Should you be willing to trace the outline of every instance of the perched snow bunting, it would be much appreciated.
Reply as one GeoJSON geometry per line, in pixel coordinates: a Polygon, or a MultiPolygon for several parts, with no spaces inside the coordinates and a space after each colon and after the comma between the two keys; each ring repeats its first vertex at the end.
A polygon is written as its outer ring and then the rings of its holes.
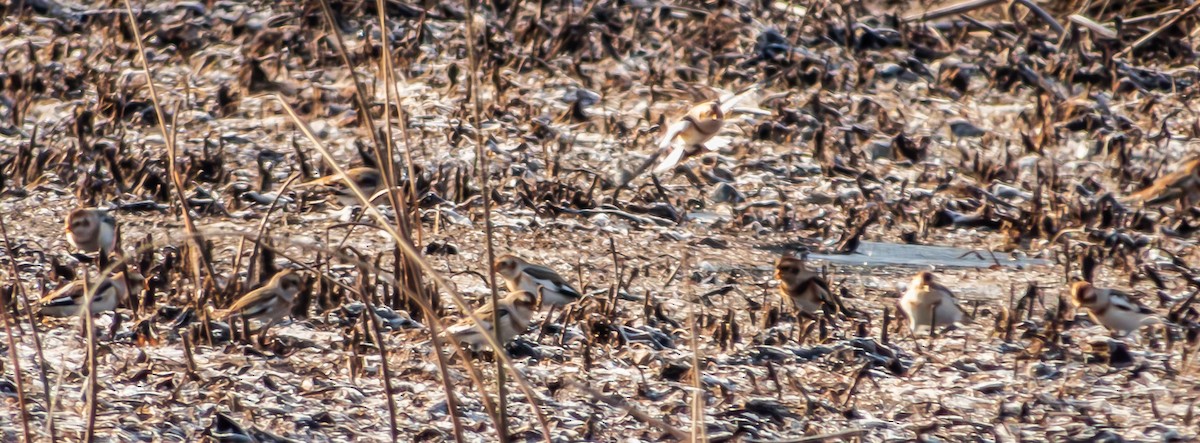
{"type": "MultiPolygon", "coordinates": [[[[76,280],[50,293],[38,301],[39,311],[43,316],[58,317],[67,317],[77,315],[83,308],[86,301],[85,283],[81,280],[76,280]]],[[[92,314],[115,310],[121,301],[129,296],[129,292],[124,273],[117,273],[110,278],[99,281],[92,281],[87,284],[95,285],[94,292],[91,308],[92,314]]],[[[136,272],[129,275],[130,283],[142,281],[142,276],[136,272]]]]}
{"type": "Polygon", "coordinates": [[[935,282],[933,274],[928,271],[921,271],[911,281],[905,293],[899,301],[899,306],[909,318],[910,324],[910,330],[915,331],[921,327],[930,327],[931,323],[936,321],[935,326],[949,325],[963,321],[965,313],[959,305],[952,292],[946,287],[935,282]]]}
{"type": "MultiPolygon", "coordinates": [[[[503,299],[498,300],[500,308],[498,312],[500,327],[501,344],[505,344],[528,329],[532,320],[533,312],[538,303],[536,295],[526,291],[519,291],[511,293],[503,299]]],[[[487,345],[487,340],[474,325],[470,317],[465,317],[459,322],[447,328],[445,332],[460,342],[466,342],[474,349],[478,349],[487,345]]],[[[489,303],[473,312],[481,322],[482,329],[489,334],[494,334],[492,325],[493,305],[489,303]]]]}
{"type": "Polygon", "coordinates": [[[1076,307],[1086,308],[1093,321],[1113,331],[1126,333],[1137,330],[1143,325],[1156,324],[1161,322],[1150,309],[1137,303],[1129,294],[1111,288],[1097,288],[1085,281],[1078,281],[1071,285],[1071,300],[1076,307]]]}
{"type": "Polygon", "coordinates": [[[1131,203],[1141,203],[1147,206],[1158,206],[1180,200],[1184,206],[1200,203],[1200,158],[1195,158],[1185,163],[1176,171],[1160,178],[1148,187],[1129,196],[1125,200],[1131,203]]]}
{"type": "Polygon", "coordinates": [[[672,169],[685,158],[696,154],[701,148],[705,148],[704,144],[718,134],[723,127],[727,118],[737,103],[755,92],[757,88],[752,88],[732,96],[704,102],[694,106],[677,122],[671,125],[664,134],[658,145],[659,154],[674,146],[669,155],[653,170],[653,174],[660,174],[672,169]]]}
{"type": "Polygon", "coordinates": [[[792,256],[784,256],[779,259],[775,266],[775,278],[780,281],[780,291],[784,298],[791,300],[794,307],[805,314],[812,315],[825,308],[829,308],[831,314],[843,310],[840,300],[830,290],[826,281],[817,274],[807,269],[806,259],[792,256]]]}
{"type": "MultiPolygon", "coordinates": [[[[345,206],[356,205],[360,203],[349,186],[344,183],[338,174],[332,174],[295,186],[296,189],[309,189],[320,190],[331,193],[341,205],[345,206]]],[[[361,190],[365,197],[369,199],[383,187],[383,177],[377,169],[366,167],[359,167],[347,170],[345,175],[361,190]]]]}
{"type": "Polygon", "coordinates": [[[265,344],[265,337],[268,330],[290,313],[296,296],[300,293],[304,285],[304,279],[298,272],[291,270],[282,270],[273,276],[268,283],[246,294],[236,301],[227,309],[213,311],[213,317],[223,319],[236,315],[248,319],[259,319],[266,322],[259,330],[259,342],[265,344]]]}
{"type": "Polygon", "coordinates": [[[566,305],[582,298],[581,293],[570,285],[563,277],[553,270],[547,267],[530,263],[519,257],[510,254],[506,254],[498,258],[495,263],[495,269],[503,277],[510,292],[524,291],[540,295],[541,303],[556,306],[566,305]]]}
{"type": "Polygon", "coordinates": [[[103,255],[114,250],[116,239],[116,219],[105,210],[94,208],[79,208],[72,211],[65,220],[65,230],[69,243],[74,247],[84,252],[99,252],[103,255]]]}

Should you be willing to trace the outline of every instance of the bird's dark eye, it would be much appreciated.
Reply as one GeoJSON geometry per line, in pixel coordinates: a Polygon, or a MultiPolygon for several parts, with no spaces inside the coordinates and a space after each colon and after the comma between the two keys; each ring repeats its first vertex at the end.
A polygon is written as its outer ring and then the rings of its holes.
{"type": "Polygon", "coordinates": [[[366,177],[360,180],[360,186],[374,187],[378,184],[378,180],[373,177],[366,177]]]}

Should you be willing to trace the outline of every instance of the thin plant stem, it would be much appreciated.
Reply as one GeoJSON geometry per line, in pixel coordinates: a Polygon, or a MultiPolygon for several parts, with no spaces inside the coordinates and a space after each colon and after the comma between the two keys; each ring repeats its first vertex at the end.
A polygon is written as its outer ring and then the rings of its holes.
{"type": "MultiPolygon", "coordinates": [[[[390,43],[386,33],[387,25],[384,0],[376,0],[379,21],[382,38],[381,64],[386,98],[384,114],[387,148],[387,164],[390,170],[384,175],[391,175],[389,189],[393,202],[398,202],[401,206],[396,209],[398,227],[400,232],[410,235],[414,224],[409,222],[410,212],[406,206],[410,201],[415,209],[418,203],[416,193],[415,169],[412,160],[407,127],[395,87],[394,75],[395,71],[392,65],[390,43]],[[397,119],[401,125],[405,146],[405,160],[408,170],[409,192],[404,196],[396,195],[393,162],[395,146],[393,140],[390,109],[393,102],[396,108],[397,119]]],[[[435,351],[447,403],[447,410],[451,418],[456,442],[464,442],[463,429],[460,417],[458,401],[452,387],[445,357],[440,350],[437,321],[430,322],[431,327],[430,332],[435,351]]],[[[409,272],[411,279],[411,287],[402,287],[418,292],[408,297],[420,303],[427,303],[427,294],[417,272],[412,272],[413,266],[409,263],[405,263],[404,270],[409,272]]],[[[419,213],[415,210],[411,213],[416,215],[417,245],[422,243],[421,223],[419,221],[419,213]]],[[[395,414],[393,402],[389,399],[392,416],[392,426],[395,427],[395,414]]],[[[432,309],[428,309],[428,318],[437,318],[432,309]]],[[[404,255],[398,253],[396,258],[403,259],[404,255]]],[[[411,237],[404,238],[411,243],[411,237]]],[[[470,373],[475,376],[473,369],[470,373]]]]}
{"type": "MultiPolygon", "coordinates": [[[[25,392],[20,363],[19,352],[14,338],[13,327],[13,322],[9,315],[7,307],[0,307],[0,316],[3,320],[11,364],[14,372],[14,381],[17,391],[18,406],[21,416],[22,433],[25,441],[29,443],[33,441],[31,432],[28,424],[29,416],[26,404],[25,392]]],[[[10,260],[15,262],[15,258],[10,257],[10,260]]]]}
{"type": "MultiPolygon", "coordinates": [[[[692,423],[692,431],[690,441],[694,443],[707,442],[705,424],[704,401],[705,393],[702,382],[702,373],[699,338],[700,334],[698,325],[699,319],[702,314],[703,304],[697,297],[693,302],[689,311],[692,354],[692,380],[694,392],[691,417],[692,423]]],[[[690,296],[695,296],[691,278],[685,278],[685,292],[690,296]]],[[[680,267],[685,270],[690,257],[689,252],[685,249],[683,252],[680,267]]]]}
{"type": "MultiPolygon", "coordinates": [[[[479,60],[475,45],[475,9],[479,6],[476,0],[468,1],[466,26],[467,40],[467,49],[470,68],[468,70],[474,125],[474,132],[478,165],[478,175],[480,183],[484,216],[486,245],[489,272],[488,281],[492,306],[498,307],[492,310],[491,322],[497,343],[502,346],[501,338],[499,299],[496,278],[493,224],[491,217],[491,190],[489,184],[489,163],[482,136],[481,104],[479,97],[479,60]]],[[[496,389],[498,400],[498,419],[496,425],[499,443],[508,442],[507,397],[504,367],[500,359],[496,359],[496,389]]],[[[494,354],[500,354],[506,352],[503,347],[493,347],[494,354]]]]}
{"type": "MultiPolygon", "coordinates": [[[[43,386],[43,393],[45,397],[47,416],[46,422],[47,432],[51,441],[55,440],[56,432],[53,411],[53,403],[47,371],[47,365],[35,318],[32,311],[24,286],[18,283],[14,283],[14,296],[18,298],[20,306],[27,318],[29,324],[37,359],[35,363],[39,370],[39,376],[43,386]]],[[[9,257],[11,271],[14,279],[19,279],[19,271],[10,239],[8,235],[4,214],[0,212],[0,233],[4,241],[6,250],[9,257]]],[[[24,412],[23,393],[21,386],[21,377],[16,378],[18,390],[21,394],[18,399],[20,406],[24,412]]],[[[18,363],[14,362],[14,369],[19,369],[18,363]]],[[[6,325],[7,334],[12,338],[12,333],[8,330],[6,325]]],[[[16,349],[10,342],[10,349],[16,349]]],[[[18,324],[15,318],[13,324],[18,324]]],[[[14,359],[17,354],[13,351],[14,359]]],[[[30,441],[27,434],[26,441],[30,441]]]]}
{"type": "MultiPolygon", "coordinates": [[[[146,79],[157,121],[168,151],[168,170],[175,193],[180,205],[180,210],[190,244],[188,261],[193,275],[196,295],[192,300],[201,316],[202,323],[206,329],[208,324],[207,314],[199,307],[203,302],[204,291],[203,276],[200,265],[203,264],[208,276],[216,276],[215,271],[203,252],[204,238],[199,236],[194,222],[190,215],[188,201],[185,194],[185,188],[176,164],[177,147],[176,143],[177,127],[174,120],[178,115],[178,103],[172,115],[172,129],[168,132],[161,104],[154,81],[154,77],[146,58],[141,36],[130,0],[124,0],[138,52],[144,74],[146,79]]],[[[211,333],[206,330],[206,336],[211,338],[211,333]]]]}
{"type": "MultiPolygon", "coordinates": [[[[380,153],[378,148],[383,145],[370,114],[370,105],[364,87],[357,77],[345,48],[340,29],[333,16],[327,0],[321,0],[320,3],[324,17],[331,28],[331,32],[337,45],[339,54],[344,64],[349,71],[350,76],[355,86],[355,98],[360,114],[360,119],[371,137],[377,157],[380,153]]],[[[384,162],[384,158],[377,158],[377,162],[384,162]]],[[[381,34],[386,40],[386,33],[381,30],[381,34]]]]}
{"type": "MultiPolygon", "coordinates": [[[[387,221],[385,216],[374,206],[367,204],[369,201],[360,188],[346,177],[344,168],[336,163],[333,156],[317,138],[310,128],[289,104],[277,95],[270,95],[277,101],[304,135],[311,142],[326,161],[349,187],[359,201],[365,204],[365,212],[378,223],[378,228],[383,230],[392,237],[407,259],[418,265],[422,272],[432,280],[436,288],[445,291],[460,310],[472,321],[473,325],[485,338],[493,349],[502,349],[495,336],[482,328],[480,319],[476,316],[460,293],[442,277],[411,243],[404,242],[401,236],[387,221]]],[[[494,356],[513,372],[515,381],[522,392],[531,403],[533,411],[541,429],[544,441],[550,442],[549,425],[544,414],[538,406],[538,398],[505,352],[496,352],[494,356]]]]}
{"type": "MultiPolygon", "coordinates": [[[[91,308],[93,303],[94,293],[99,282],[92,284],[85,269],[83,278],[85,299],[80,314],[82,316],[87,348],[87,362],[88,374],[86,384],[86,399],[85,416],[86,424],[84,441],[89,443],[95,441],[95,431],[97,404],[97,370],[95,326],[91,308]]],[[[100,274],[102,279],[105,274],[100,274]]]]}
{"type": "MultiPolygon", "coordinates": [[[[391,370],[388,361],[388,352],[378,317],[375,313],[375,306],[372,295],[368,293],[362,293],[361,298],[366,307],[365,315],[368,319],[374,333],[374,337],[381,361],[381,374],[383,378],[384,389],[389,411],[389,423],[392,441],[398,441],[399,433],[396,416],[395,403],[391,380],[391,370]]],[[[366,276],[360,276],[363,280],[365,286],[366,276]]],[[[362,267],[359,272],[364,272],[362,267]]]]}

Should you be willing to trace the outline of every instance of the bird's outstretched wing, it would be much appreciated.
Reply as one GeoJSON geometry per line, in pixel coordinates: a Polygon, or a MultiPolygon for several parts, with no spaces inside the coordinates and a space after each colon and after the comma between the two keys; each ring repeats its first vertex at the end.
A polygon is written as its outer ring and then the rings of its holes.
{"type": "Polygon", "coordinates": [[[684,157],[688,148],[690,148],[681,144],[676,144],[672,149],[668,155],[659,165],[654,168],[652,172],[657,175],[673,169],[684,157]]]}
{"type": "Polygon", "coordinates": [[[664,150],[671,146],[672,143],[678,134],[687,129],[692,123],[686,120],[681,120],[668,127],[667,131],[664,134],[658,145],[659,150],[664,150]]]}
{"type": "Polygon", "coordinates": [[[719,102],[719,106],[723,114],[728,115],[733,111],[734,111],[738,104],[748,98],[753,96],[758,92],[758,85],[754,85],[743,90],[721,97],[719,102]]]}

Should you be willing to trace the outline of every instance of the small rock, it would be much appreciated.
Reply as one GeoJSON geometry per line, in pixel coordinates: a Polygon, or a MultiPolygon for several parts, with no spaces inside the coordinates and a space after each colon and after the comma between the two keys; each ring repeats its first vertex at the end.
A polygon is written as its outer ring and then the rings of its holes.
{"type": "Polygon", "coordinates": [[[957,119],[949,122],[952,134],[956,137],[963,138],[982,137],[986,132],[968,121],[963,119],[957,119]]]}
{"type": "Polygon", "coordinates": [[[975,384],[968,389],[978,391],[984,394],[995,394],[1004,392],[1005,383],[1000,381],[989,381],[975,384]]]}
{"type": "Polygon", "coordinates": [[[717,203],[740,203],[745,201],[745,197],[735,188],[731,185],[727,183],[719,183],[716,187],[710,194],[710,198],[717,203]]]}

